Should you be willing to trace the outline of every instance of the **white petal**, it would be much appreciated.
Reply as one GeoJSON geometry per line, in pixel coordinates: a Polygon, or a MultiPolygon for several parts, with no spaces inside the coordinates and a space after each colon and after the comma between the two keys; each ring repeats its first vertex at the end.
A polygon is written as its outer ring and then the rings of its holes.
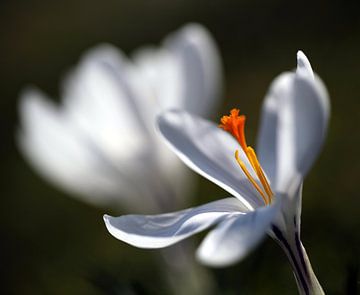
{"type": "MultiPolygon", "coordinates": [[[[150,90],[147,95],[147,99],[158,102],[158,109],[159,113],[168,109],[187,109],[193,112],[208,115],[208,111],[212,110],[219,97],[221,80],[220,69],[220,61],[214,44],[208,32],[202,26],[194,24],[189,24],[167,37],[160,48],[152,47],[146,47],[136,51],[134,55],[134,60],[141,80],[148,83],[150,90]]],[[[188,169],[179,161],[178,157],[165,146],[162,138],[159,138],[158,151],[160,156],[159,163],[163,170],[163,175],[167,176],[168,181],[177,192],[176,194],[182,199],[185,194],[183,188],[189,186],[190,177],[186,177],[188,169]]]]}
{"type": "Polygon", "coordinates": [[[309,61],[305,55],[302,51],[298,51],[297,54],[297,65],[296,74],[300,76],[306,77],[312,80],[314,80],[314,74],[311,65],[309,61]]]}
{"type": "Polygon", "coordinates": [[[103,194],[108,193],[117,188],[118,184],[114,187],[117,182],[112,183],[111,175],[106,175],[103,170],[103,163],[89,141],[79,133],[75,126],[71,125],[49,100],[44,97],[40,92],[34,89],[29,89],[23,93],[20,105],[21,118],[23,122],[23,129],[19,134],[18,141],[22,150],[29,160],[37,169],[41,174],[52,182],[72,192],[85,194],[90,202],[99,203],[109,201],[104,197],[101,201],[93,197],[98,193],[100,188],[109,188],[100,190],[103,194]]]}
{"type": "Polygon", "coordinates": [[[242,214],[241,212],[247,210],[236,198],[228,198],[206,204],[198,207],[171,213],[156,215],[127,215],[119,217],[112,217],[104,214],[104,220],[108,230],[114,237],[136,247],[145,248],[160,248],[168,246],[180,241],[213,225],[230,216],[242,214]]]}
{"type": "MultiPolygon", "coordinates": [[[[164,48],[153,48],[147,47],[138,50],[134,56],[134,60],[137,66],[138,75],[141,80],[148,83],[149,89],[146,99],[156,101],[158,107],[155,112],[158,114],[166,109],[177,107],[183,108],[182,95],[182,89],[180,65],[175,58],[173,53],[164,48]]],[[[185,174],[186,168],[176,156],[166,146],[160,136],[156,136],[158,156],[159,163],[164,171],[164,175],[168,176],[170,182],[174,182],[173,187],[184,187],[184,182],[181,181],[185,174]]],[[[183,191],[179,195],[184,196],[183,191]]]]}
{"type": "Polygon", "coordinates": [[[318,154],[325,138],[329,115],[329,99],[325,88],[321,80],[316,76],[312,78],[311,66],[303,53],[298,53],[298,59],[299,65],[296,73],[285,73],[276,78],[272,84],[264,102],[258,141],[258,149],[260,161],[271,181],[274,185],[275,190],[285,192],[294,181],[299,185],[311,166],[318,154]]]}
{"type": "MultiPolygon", "coordinates": [[[[132,176],[129,171],[119,170],[87,135],[65,116],[63,112],[54,105],[41,93],[33,88],[23,92],[20,104],[20,112],[22,123],[22,129],[18,134],[18,143],[21,150],[28,160],[43,177],[62,189],[87,202],[100,206],[133,206],[139,203],[138,196],[145,198],[151,193],[151,186],[147,186],[148,183],[132,176]]],[[[149,181],[154,187],[157,181],[150,177],[149,181]]],[[[154,210],[148,205],[147,210],[154,210]]]]}
{"type": "Polygon", "coordinates": [[[205,237],[205,238],[198,249],[197,254],[198,259],[203,263],[212,266],[225,266],[236,263],[247,255],[262,239],[265,235],[275,217],[279,211],[280,203],[278,200],[276,203],[270,206],[266,206],[245,214],[231,217],[223,221],[205,237]]]}
{"type": "MultiPolygon", "coordinates": [[[[246,177],[237,163],[234,156],[235,150],[242,150],[234,138],[214,124],[201,118],[182,111],[169,111],[158,117],[158,124],[159,130],[175,152],[191,169],[215,183],[235,196],[245,204],[249,209],[263,205],[262,199],[246,177]]],[[[244,154],[240,151],[241,156],[246,165],[250,166],[244,154]]],[[[249,171],[253,170],[249,168],[249,171]]]]}
{"type": "MultiPolygon", "coordinates": [[[[90,50],[84,57],[81,63],[69,80],[65,87],[69,103],[67,107],[72,119],[83,128],[85,133],[92,138],[107,157],[109,161],[126,175],[136,187],[142,187],[138,183],[142,183],[145,191],[140,192],[139,198],[143,198],[151,192],[157,203],[162,195],[163,202],[170,203],[166,195],[172,194],[171,198],[175,204],[177,200],[182,201],[186,187],[191,187],[190,183],[185,183],[181,181],[184,177],[185,168],[179,160],[165,145],[161,138],[155,132],[155,116],[160,109],[159,105],[151,99],[152,91],[156,86],[143,79],[135,66],[120,52],[108,45],[103,45],[90,50]]],[[[162,60],[153,60],[153,70],[161,73],[162,60]]],[[[163,85],[167,84],[166,75],[162,75],[163,80],[159,81],[163,85]]],[[[177,91],[175,85],[170,84],[171,91],[177,91]]],[[[174,68],[169,65],[170,69],[174,68]]]]}
{"type": "MultiPolygon", "coordinates": [[[[147,212],[158,211],[159,204],[170,204],[168,197],[175,190],[166,178],[178,180],[184,176],[177,174],[181,170],[175,164],[169,165],[170,161],[162,161],[162,157],[169,154],[176,158],[162,142],[163,149],[159,148],[160,137],[155,133],[154,123],[155,107],[147,98],[147,86],[142,84],[133,67],[121,53],[109,45],[101,45],[87,52],[78,65],[66,78],[63,86],[64,106],[57,107],[36,91],[25,92],[20,106],[23,123],[23,129],[19,136],[19,144],[27,158],[43,176],[60,187],[92,203],[108,206],[110,202],[122,207],[142,208],[142,199],[147,199],[153,206],[147,205],[147,212]],[[172,167],[168,172],[164,167],[172,167]]],[[[171,196],[173,204],[177,196],[171,196]]],[[[177,159],[170,163],[181,162],[177,159]]],[[[182,184],[183,188],[188,186],[182,184]]]]}
{"type": "Polygon", "coordinates": [[[115,164],[121,161],[129,161],[151,151],[153,145],[151,143],[152,138],[150,134],[153,126],[149,123],[150,117],[146,118],[145,111],[153,117],[151,107],[147,105],[147,101],[142,93],[143,89],[142,85],[134,85],[134,72],[130,63],[119,51],[109,45],[101,45],[89,51],[82,59],[80,63],[72,73],[66,77],[64,85],[64,98],[65,110],[69,116],[69,120],[73,120],[83,131],[86,135],[93,139],[106,155],[109,155],[115,164]]]}
{"type": "Polygon", "coordinates": [[[165,47],[175,54],[173,55],[178,61],[181,73],[181,80],[183,84],[182,89],[183,108],[188,111],[201,116],[208,116],[213,110],[219,100],[222,88],[222,69],[219,52],[216,45],[209,32],[202,26],[198,24],[188,24],[164,41],[165,47]]]}
{"type": "Polygon", "coordinates": [[[198,24],[188,24],[165,39],[163,43],[163,47],[158,49],[150,47],[141,48],[134,55],[134,60],[138,67],[139,72],[146,81],[147,79],[152,91],[148,95],[158,101],[161,110],[178,108],[187,110],[202,116],[208,116],[213,110],[219,101],[222,85],[222,69],[219,54],[215,43],[210,34],[205,28],[198,24]]]}
{"type": "Polygon", "coordinates": [[[183,108],[183,86],[180,68],[181,67],[178,61],[175,57],[174,54],[165,48],[144,47],[136,51],[133,57],[139,76],[144,82],[148,84],[149,88],[147,99],[156,102],[158,106],[157,112],[160,112],[166,109],[173,108],[183,108]]]}

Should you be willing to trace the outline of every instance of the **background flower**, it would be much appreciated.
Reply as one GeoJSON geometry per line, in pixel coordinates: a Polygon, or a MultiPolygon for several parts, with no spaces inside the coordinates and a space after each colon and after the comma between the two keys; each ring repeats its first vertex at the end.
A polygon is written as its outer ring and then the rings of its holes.
{"type": "MultiPolygon", "coordinates": [[[[47,179],[85,201],[112,209],[117,208],[137,212],[161,212],[174,209],[185,202],[192,181],[186,177],[187,170],[168,150],[155,132],[155,116],[168,108],[186,109],[192,112],[206,115],[211,112],[220,96],[221,86],[221,66],[215,43],[205,28],[197,24],[189,24],[166,39],[160,49],[143,48],[136,53],[133,61],[128,60],[120,51],[109,45],[101,45],[85,54],[80,63],[64,80],[63,87],[63,106],[57,107],[41,92],[33,88],[28,89],[23,92],[20,103],[20,111],[22,126],[18,136],[19,146],[31,164],[47,179]]],[[[181,245],[162,252],[164,256],[164,272],[169,278],[174,294],[201,293],[208,294],[212,288],[206,283],[204,270],[193,263],[189,246],[181,245]],[[198,280],[193,280],[193,276],[199,276],[198,280]]]]}
{"type": "Polygon", "coordinates": [[[174,107],[205,115],[211,112],[220,96],[221,82],[221,66],[216,47],[208,32],[200,25],[190,24],[175,33],[164,41],[163,47],[156,49],[145,48],[137,52],[133,62],[129,60],[117,49],[109,45],[101,45],[85,54],[80,63],[65,79],[62,93],[64,105],[57,107],[39,90],[31,88],[24,91],[21,98],[20,107],[22,126],[18,136],[21,149],[29,161],[45,178],[86,201],[96,204],[130,208],[134,211],[157,212],[174,208],[186,199],[186,189],[191,186],[190,180],[184,183],[185,169],[158,138],[154,127],[156,115],[167,108],[174,107]]]}

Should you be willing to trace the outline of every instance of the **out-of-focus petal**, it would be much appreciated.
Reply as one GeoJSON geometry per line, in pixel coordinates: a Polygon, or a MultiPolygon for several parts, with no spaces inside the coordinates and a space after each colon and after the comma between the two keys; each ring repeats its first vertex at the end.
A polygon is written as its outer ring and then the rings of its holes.
{"type": "MultiPolygon", "coordinates": [[[[121,52],[109,45],[101,45],[89,51],[83,58],[80,64],[69,78],[65,84],[66,96],[66,109],[72,118],[94,141],[113,164],[125,174],[121,178],[131,179],[126,181],[139,188],[143,188],[133,199],[138,202],[139,208],[139,200],[150,194],[156,203],[160,203],[167,208],[172,202],[177,204],[184,198],[180,198],[191,184],[186,185],[181,180],[185,178],[184,167],[176,157],[164,144],[156,133],[154,128],[155,116],[160,108],[158,104],[152,100],[152,90],[157,86],[146,82],[139,74],[135,65],[128,60],[121,52]],[[166,195],[173,195],[171,203],[166,195]]],[[[160,72],[161,60],[153,66],[154,71],[160,72]]],[[[166,80],[161,82],[166,85],[166,80]]]]}
{"type": "Polygon", "coordinates": [[[108,230],[114,237],[136,247],[143,248],[160,248],[168,246],[180,241],[194,234],[206,229],[219,222],[234,215],[238,215],[247,210],[236,198],[228,198],[206,204],[198,207],[171,213],[156,215],[127,215],[119,217],[104,216],[104,220],[108,230]]]}
{"type": "MultiPolygon", "coordinates": [[[[184,194],[184,189],[192,186],[182,180],[187,179],[184,167],[174,154],[169,151],[155,133],[154,122],[156,114],[163,109],[174,105],[183,107],[185,97],[188,93],[184,70],[187,60],[183,54],[182,46],[191,48],[190,52],[199,50],[195,69],[208,67],[203,58],[211,55],[212,40],[204,28],[192,24],[177,32],[160,48],[155,50],[146,58],[149,62],[149,68],[155,73],[156,79],[143,79],[141,66],[129,60],[116,48],[105,43],[86,52],[76,67],[65,77],[62,89],[63,106],[56,107],[42,98],[26,103],[28,95],[21,102],[25,114],[30,108],[38,111],[29,111],[19,134],[19,142],[26,155],[44,176],[68,191],[86,195],[84,199],[97,203],[106,203],[110,195],[114,200],[127,194],[129,202],[139,204],[139,199],[145,198],[159,204],[177,203],[184,194]],[[38,113],[45,118],[36,119],[33,113],[38,113]],[[159,104],[158,99],[166,101],[165,105],[159,104]],[[81,163],[74,168],[77,157],[81,163]],[[43,126],[46,120],[51,121],[47,126],[43,126]],[[175,103],[172,96],[179,96],[175,103]],[[179,42],[179,49],[173,47],[179,42]],[[173,196],[169,202],[168,194],[173,196]],[[24,107],[28,104],[33,107],[24,107]]],[[[217,83],[205,82],[212,87],[217,88],[217,83]]],[[[201,102],[209,96],[204,93],[201,102]]],[[[209,101],[203,103],[209,106],[213,104],[209,101]]],[[[214,64],[218,57],[214,56],[214,64]]],[[[123,199],[119,199],[119,203],[123,203],[123,199]]],[[[39,97],[43,95],[33,94],[39,97]]]]}
{"type": "Polygon", "coordinates": [[[143,87],[134,84],[134,73],[131,64],[121,52],[109,45],[101,45],[86,53],[77,67],[67,76],[63,85],[65,111],[70,119],[83,130],[84,134],[92,138],[103,152],[110,157],[114,164],[124,161],[131,161],[151,151],[153,147],[151,134],[152,130],[150,118],[146,118],[145,113],[153,113],[147,101],[143,95],[143,87]]]}
{"type": "Polygon", "coordinates": [[[159,111],[176,108],[183,109],[199,115],[207,117],[214,109],[220,99],[222,87],[222,69],[219,52],[209,32],[202,26],[198,24],[188,24],[165,39],[163,47],[158,49],[153,47],[145,47],[138,50],[134,55],[134,60],[139,72],[152,88],[148,98],[158,101],[159,105],[159,111]]]}
{"type": "Polygon", "coordinates": [[[207,29],[198,24],[188,24],[181,29],[176,33],[170,36],[165,40],[164,44],[174,55],[178,62],[180,68],[182,85],[181,90],[181,94],[183,102],[182,108],[200,116],[206,117],[212,113],[219,100],[222,89],[222,69],[219,52],[215,43],[207,29]]]}
{"type": "Polygon", "coordinates": [[[148,84],[150,90],[146,99],[155,102],[157,105],[156,113],[159,113],[166,109],[177,107],[183,107],[183,86],[180,65],[172,52],[165,48],[145,47],[136,51],[133,57],[137,72],[139,73],[139,77],[143,82],[148,84]]]}
{"type": "Polygon", "coordinates": [[[45,178],[90,202],[98,205],[108,203],[110,198],[117,196],[120,188],[126,191],[126,183],[122,183],[121,179],[114,179],[118,175],[112,172],[111,167],[107,167],[107,162],[103,161],[101,153],[97,152],[95,146],[72,124],[63,115],[42,93],[34,89],[29,89],[23,93],[20,105],[20,111],[22,122],[22,129],[18,134],[18,143],[24,154],[30,162],[45,178]],[[103,194],[102,198],[95,197],[101,192],[103,194]]]}
{"type": "Polygon", "coordinates": [[[329,113],[329,101],[327,92],[321,80],[316,76],[312,79],[312,73],[310,64],[303,53],[299,51],[298,58],[298,70],[294,73],[285,73],[276,78],[272,84],[264,102],[258,141],[258,149],[260,161],[265,171],[269,177],[275,190],[281,192],[285,192],[293,185],[297,186],[301,184],[301,179],[305,176],[318,154],[324,140],[328,123],[329,113]]]}
{"type": "Polygon", "coordinates": [[[249,162],[234,138],[214,124],[197,116],[178,110],[166,112],[159,117],[158,122],[158,126],[161,133],[174,151],[191,169],[215,183],[235,196],[250,209],[259,206],[264,205],[262,199],[240,168],[235,159],[234,154],[235,150],[240,150],[240,156],[248,167],[248,170],[251,171],[249,162]]]}
{"type": "Polygon", "coordinates": [[[279,199],[277,202],[269,206],[263,207],[249,213],[230,217],[222,222],[205,237],[197,252],[197,256],[201,262],[208,265],[215,266],[225,266],[236,263],[248,254],[261,240],[265,235],[268,230],[273,219],[279,211],[280,205],[279,199]]]}
{"type": "MultiPolygon", "coordinates": [[[[137,51],[134,55],[134,60],[138,73],[139,79],[148,84],[149,90],[145,99],[152,101],[157,105],[154,116],[166,109],[183,106],[183,101],[182,80],[179,62],[170,51],[165,48],[146,47],[137,51]]],[[[187,169],[178,158],[165,144],[161,136],[156,136],[158,160],[162,173],[167,180],[176,191],[175,195],[183,199],[186,194],[183,187],[191,187],[190,183],[191,181],[188,176],[187,169]],[[186,180],[187,185],[184,185],[186,180]]],[[[155,123],[152,120],[151,124],[155,123]]]]}

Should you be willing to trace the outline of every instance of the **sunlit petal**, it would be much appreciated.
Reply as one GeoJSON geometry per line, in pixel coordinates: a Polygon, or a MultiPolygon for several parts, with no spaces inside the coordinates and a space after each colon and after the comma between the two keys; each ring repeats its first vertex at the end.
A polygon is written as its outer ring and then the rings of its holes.
{"type": "Polygon", "coordinates": [[[145,248],[162,248],[173,244],[205,229],[231,216],[241,214],[247,210],[236,198],[228,198],[213,202],[197,207],[181,211],[171,213],[156,215],[127,215],[119,217],[104,216],[104,220],[108,230],[116,238],[136,247],[145,248]]]}
{"type": "Polygon", "coordinates": [[[260,161],[273,184],[274,184],[275,190],[285,192],[294,180],[299,185],[313,163],[319,152],[325,137],[329,114],[329,101],[327,92],[321,80],[317,76],[313,79],[310,64],[303,53],[299,52],[298,57],[299,66],[296,73],[285,73],[281,75],[273,82],[265,99],[263,109],[258,141],[258,150],[260,161]]]}
{"type": "Polygon", "coordinates": [[[185,87],[181,81],[181,75],[180,64],[172,52],[165,48],[149,47],[145,47],[137,50],[133,56],[134,63],[136,64],[136,69],[140,78],[145,83],[152,86],[148,94],[147,99],[152,101],[157,104],[158,108],[156,110],[157,114],[161,112],[165,109],[177,107],[182,107],[184,99],[182,95],[183,87],[185,87]]]}
{"type": "MultiPolygon", "coordinates": [[[[235,160],[234,153],[239,147],[238,143],[227,133],[214,124],[208,121],[182,111],[169,111],[160,116],[158,120],[159,129],[162,134],[176,154],[193,170],[220,186],[235,196],[251,209],[264,203],[235,160]]],[[[242,153],[243,160],[249,166],[247,159],[242,153]]]]}
{"type": "Polygon", "coordinates": [[[20,112],[24,127],[18,134],[18,143],[24,154],[35,168],[47,179],[73,193],[86,196],[86,200],[93,203],[100,204],[109,203],[109,197],[117,195],[120,187],[125,190],[127,186],[119,180],[115,181],[114,176],[108,171],[110,168],[105,166],[108,164],[102,160],[101,153],[97,153],[95,148],[89,139],[84,137],[74,125],[69,122],[50,100],[45,97],[40,91],[33,89],[29,89],[23,93],[20,105],[20,112]],[[100,192],[105,196],[101,199],[94,197],[100,192]]]}
{"type": "Polygon", "coordinates": [[[180,67],[182,88],[180,92],[183,100],[182,108],[200,116],[206,116],[213,111],[219,100],[222,88],[222,70],[219,52],[216,45],[209,32],[202,26],[198,24],[188,24],[176,33],[170,36],[165,41],[163,45],[173,53],[180,67]]]}
{"type": "Polygon", "coordinates": [[[260,208],[254,211],[241,215],[231,217],[225,220],[209,233],[203,241],[198,250],[197,255],[201,262],[213,266],[226,266],[237,262],[247,255],[261,240],[265,235],[270,226],[271,222],[279,211],[280,207],[279,201],[273,204],[273,205],[260,208]]]}
{"type": "Polygon", "coordinates": [[[103,152],[110,157],[115,163],[126,160],[132,160],[142,154],[149,152],[152,148],[150,132],[151,124],[144,114],[146,109],[148,113],[152,113],[141,93],[141,87],[133,87],[133,72],[131,64],[117,49],[109,45],[101,45],[89,51],[82,59],[79,65],[66,78],[63,84],[64,104],[64,111],[75,123],[88,137],[92,138],[103,152]]]}
{"type": "Polygon", "coordinates": [[[208,31],[202,26],[198,24],[188,24],[165,39],[162,49],[151,47],[144,47],[134,53],[134,60],[142,77],[146,80],[153,86],[149,95],[150,99],[158,101],[159,105],[159,112],[171,108],[185,109],[202,116],[206,116],[213,111],[219,100],[222,86],[222,69],[218,51],[216,45],[208,31]]]}
{"type": "Polygon", "coordinates": [[[313,80],[314,80],[314,74],[311,65],[309,61],[305,55],[302,51],[298,51],[297,54],[297,64],[296,73],[299,77],[300,76],[313,80]]]}

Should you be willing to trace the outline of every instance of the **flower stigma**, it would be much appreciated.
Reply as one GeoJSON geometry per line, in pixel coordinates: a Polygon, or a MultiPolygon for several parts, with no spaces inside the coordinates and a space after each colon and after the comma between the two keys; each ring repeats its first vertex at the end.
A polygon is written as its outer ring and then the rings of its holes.
{"type": "Polygon", "coordinates": [[[261,196],[265,204],[266,205],[270,204],[274,195],[272,191],[269,183],[258,160],[254,149],[247,145],[244,131],[245,127],[245,122],[246,118],[245,115],[239,115],[240,110],[235,108],[230,111],[230,115],[223,115],[220,121],[219,127],[228,132],[237,140],[245,154],[251,165],[257,177],[261,184],[261,187],[248,170],[245,164],[241,159],[239,155],[239,150],[235,150],[235,158],[237,162],[248,179],[261,196]]]}

